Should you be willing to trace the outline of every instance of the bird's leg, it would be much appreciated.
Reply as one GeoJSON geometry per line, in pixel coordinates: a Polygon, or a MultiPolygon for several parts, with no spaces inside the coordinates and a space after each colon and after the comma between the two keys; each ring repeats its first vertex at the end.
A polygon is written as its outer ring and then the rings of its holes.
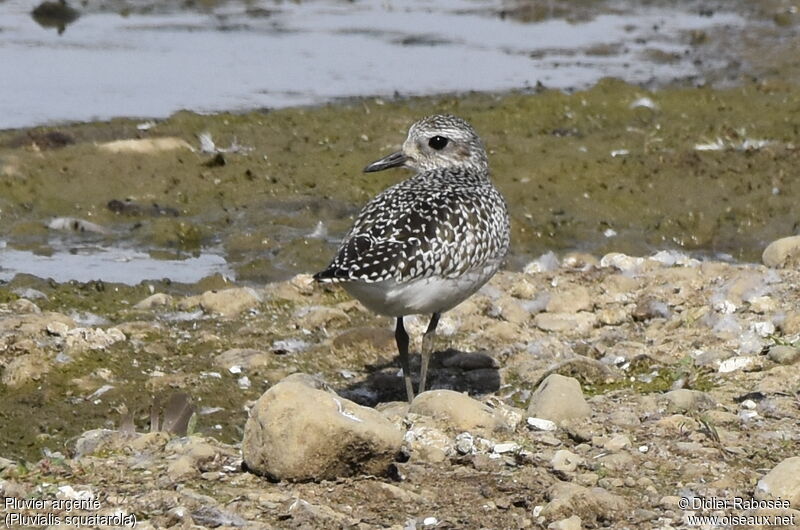
{"type": "Polygon", "coordinates": [[[398,349],[401,367],[403,371],[403,375],[409,403],[414,399],[414,393],[411,378],[409,356],[409,337],[403,325],[403,316],[397,318],[395,336],[398,349]]]}
{"type": "Polygon", "coordinates": [[[421,365],[419,387],[419,393],[424,392],[425,388],[428,365],[433,349],[433,340],[435,336],[435,331],[442,313],[433,313],[427,329],[423,336],[421,352],[421,365]]]}

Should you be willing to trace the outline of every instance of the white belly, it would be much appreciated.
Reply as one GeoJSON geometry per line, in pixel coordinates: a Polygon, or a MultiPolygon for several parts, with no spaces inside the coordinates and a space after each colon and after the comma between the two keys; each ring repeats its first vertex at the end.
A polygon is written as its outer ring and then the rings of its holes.
{"type": "Polygon", "coordinates": [[[355,282],[345,282],[341,285],[355,298],[371,310],[382,315],[397,317],[412,314],[429,314],[443,312],[453,308],[481,288],[499,269],[500,261],[495,261],[470,271],[455,278],[430,277],[401,283],[394,280],[373,283],[355,282]]]}

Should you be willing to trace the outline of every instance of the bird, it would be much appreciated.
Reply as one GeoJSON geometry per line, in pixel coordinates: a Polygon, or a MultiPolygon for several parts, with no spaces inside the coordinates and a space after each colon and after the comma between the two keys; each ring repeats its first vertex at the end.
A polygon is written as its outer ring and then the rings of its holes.
{"type": "Polygon", "coordinates": [[[431,315],[422,340],[418,393],[424,392],[435,333],[442,313],[455,307],[481,288],[501,267],[508,253],[510,241],[510,222],[506,200],[491,181],[487,152],[475,129],[464,119],[448,114],[426,116],[411,125],[401,149],[366,166],[363,171],[368,173],[403,167],[416,172],[413,176],[385,189],[363,207],[327,268],[313,276],[317,282],[339,284],[352,296],[373,312],[396,319],[395,336],[408,402],[414,401],[414,394],[409,364],[409,337],[404,326],[404,317],[412,314],[431,315]]]}

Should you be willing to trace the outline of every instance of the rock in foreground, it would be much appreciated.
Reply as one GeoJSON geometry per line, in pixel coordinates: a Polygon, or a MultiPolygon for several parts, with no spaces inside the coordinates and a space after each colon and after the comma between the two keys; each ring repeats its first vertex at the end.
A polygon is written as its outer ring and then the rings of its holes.
{"type": "Polygon", "coordinates": [[[270,388],[255,404],[246,423],[242,448],[244,462],[251,471],[274,479],[295,481],[331,479],[359,474],[381,475],[385,473],[400,448],[404,434],[377,411],[361,406],[331,393],[313,388],[295,380],[283,381],[270,388]]]}

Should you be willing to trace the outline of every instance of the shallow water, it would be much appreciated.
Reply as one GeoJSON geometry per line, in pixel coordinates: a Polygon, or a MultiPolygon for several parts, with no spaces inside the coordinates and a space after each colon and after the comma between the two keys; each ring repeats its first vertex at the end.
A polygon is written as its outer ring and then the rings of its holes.
{"type": "Polygon", "coordinates": [[[471,91],[498,91],[535,87],[539,82],[550,88],[584,88],[609,75],[635,83],[664,83],[685,78],[696,78],[725,64],[724,54],[698,64],[691,52],[690,35],[725,27],[744,27],[745,21],[737,12],[703,11],[694,2],[644,6],[626,2],[601,2],[594,6],[564,6],[555,1],[533,21],[508,8],[514,4],[495,0],[445,0],[434,4],[420,0],[409,2],[208,2],[195,9],[177,4],[75,3],[81,17],[62,28],[40,25],[30,14],[36,3],[23,0],[7,0],[0,6],[0,64],[5,72],[25,73],[0,77],[0,130],[63,121],[80,121],[125,116],[164,117],[182,108],[204,112],[315,104],[342,98],[372,95],[419,95],[471,91]]]}
{"type": "Polygon", "coordinates": [[[224,258],[217,254],[203,253],[195,257],[187,257],[183,259],[156,259],[147,253],[139,250],[109,246],[84,246],[80,248],[59,249],[48,255],[41,255],[28,251],[9,248],[0,240],[0,281],[10,281],[18,273],[22,272],[42,278],[48,278],[60,283],[72,281],[87,282],[98,280],[129,285],[136,285],[144,281],[168,279],[180,283],[194,283],[206,277],[219,273],[232,279],[236,276],[228,266],[224,258]]]}

